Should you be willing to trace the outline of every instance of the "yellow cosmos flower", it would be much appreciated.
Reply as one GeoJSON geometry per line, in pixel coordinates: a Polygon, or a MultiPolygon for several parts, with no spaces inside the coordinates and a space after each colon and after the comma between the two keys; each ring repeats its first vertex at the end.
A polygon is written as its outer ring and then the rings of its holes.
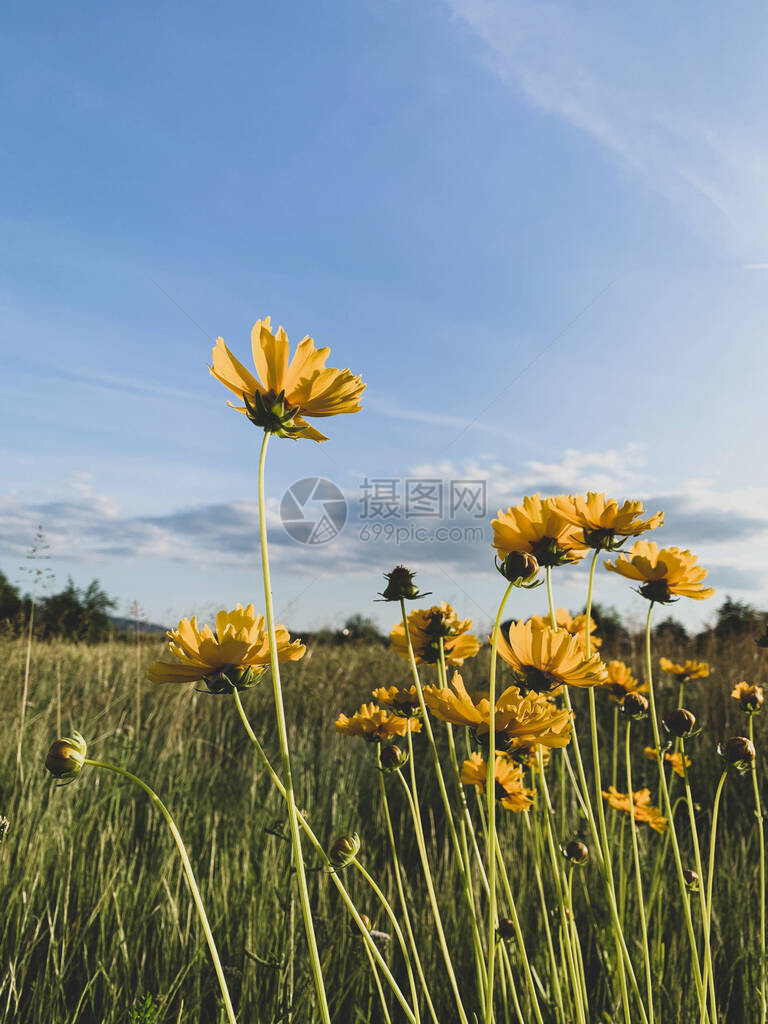
{"type": "MultiPolygon", "coordinates": [[[[253,604],[244,607],[239,603],[232,611],[220,611],[216,617],[215,631],[208,624],[199,630],[196,618],[180,620],[177,629],[168,631],[169,644],[168,652],[176,661],[170,662],[157,661],[148,668],[148,676],[153,683],[185,683],[203,680],[211,691],[217,693],[231,692],[234,686],[240,691],[254,684],[270,661],[269,640],[264,617],[255,615],[253,604]]],[[[303,657],[306,649],[300,640],[291,641],[288,631],[281,625],[276,625],[276,636],[278,661],[296,661],[303,657]]]]}
{"type": "Polygon", "coordinates": [[[589,687],[602,684],[607,678],[606,670],[597,653],[586,659],[576,638],[564,630],[554,631],[549,626],[537,627],[531,622],[520,621],[511,623],[507,640],[500,631],[498,643],[498,653],[512,668],[516,678],[524,689],[542,693],[550,692],[563,685],[589,687]]]}
{"type": "Polygon", "coordinates": [[[552,566],[576,562],[583,558],[588,549],[578,537],[579,531],[563,515],[558,504],[561,499],[555,498],[542,499],[538,493],[524,498],[522,504],[508,508],[506,512],[499,509],[497,518],[492,520],[493,536],[493,545],[502,561],[513,552],[527,553],[535,557],[540,566],[552,566]]]}
{"type": "Polygon", "coordinates": [[[372,695],[375,701],[393,710],[398,714],[408,716],[419,713],[420,705],[416,688],[413,684],[410,688],[402,689],[395,686],[378,688],[372,691],[372,695]]]}
{"type": "Polygon", "coordinates": [[[759,711],[764,703],[764,693],[762,687],[755,685],[751,685],[744,681],[740,681],[735,686],[731,693],[731,697],[738,700],[746,711],[752,713],[759,711]]]}
{"type": "Polygon", "coordinates": [[[704,662],[698,662],[691,660],[687,660],[682,664],[676,663],[665,657],[661,657],[659,661],[660,668],[665,672],[680,678],[683,681],[687,681],[709,677],[710,672],[710,667],[708,663],[704,662]]]}
{"type": "MultiPolygon", "coordinates": [[[[441,637],[443,641],[446,664],[454,666],[462,665],[465,660],[476,655],[482,645],[477,637],[466,632],[472,625],[472,619],[460,620],[455,611],[449,604],[444,602],[428,609],[416,609],[408,615],[408,630],[417,663],[435,664],[439,662],[441,637]]],[[[390,636],[394,650],[403,658],[409,658],[404,626],[402,621],[393,627],[390,636]]]]}
{"type": "Polygon", "coordinates": [[[646,788],[633,793],[631,800],[629,795],[620,793],[615,787],[610,786],[608,791],[602,791],[603,796],[611,807],[624,813],[633,815],[636,820],[647,824],[656,831],[660,833],[664,832],[667,826],[667,820],[661,813],[660,808],[650,804],[650,790],[646,788]]]}
{"type": "MultiPolygon", "coordinates": [[[[523,786],[523,768],[503,756],[497,756],[494,764],[495,798],[506,808],[515,812],[526,811],[533,805],[534,791],[523,786]]],[[[461,781],[466,785],[475,785],[480,793],[485,793],[486,788],[487,770],[486,763],[480,754],[472,753],[469,759],[464,761],[461,770],[461,781]]]]}
{"type": "Polygon", "coordinates": [[[702,587],[701,582],[707,575],[707,570],[696,564],[698,559],[688,550],[681,550],[675,547],[661,549],[653,542],[639,541],[625,554],[619,555],[614,563],[606,561],[604,566],[610,571],[615,572],[629,579],[639,581],[643,584],[639,589],[640,594],[650,601],[669,603],[676,596],[684,596],[699,600],[706,599],[714,595],[714,589],[702,587]]]}
{"type": "MultiPolygon", "coordinates": [[[[555,613],[555,620],[559,630],[563,629],[578,639],[581,650],[586,651],[586,614],[581,614],[573,616],[564,608],[558,608],[555,613]]],[[[535,628],[551,628],[549,615],[533,616],[528,620],[535,628]]],[[[597,626],[594,619],[590,616],[590,645],[592,650],[602,645],[602,639],[595,635],[597,626]]]]}
{"type": "Polygon", "coordinates": [[[312,338],[304,337],[289,363],[289,341],[282,326],[273,335],[270,317],[255,322],[252,332],[252,350],[257,376],[248,371],[232,354],[220,336],[212,352],[211,374],[235,394],[244,405],[235,407],[257,425],[280,436],[324,441],[329,439],[307,423],[305,417],[318,418],[359,411],[361,394],[367,386],[347,369],[325,368],[330,348],[317,349],[312,338]]]}
{"type": "Polygon", "coordinates": [[[353,714],[351,718],[344,714],[340,714],[334,724],[337,731],[348,735],[359,736],[369,741],[381,741],[397,736],[405,736],[408,731],[417,732],[421,730],[421,722],[414,718],[408,718],[392,714],[373,703],[363,704],[359,710],[353,714]]]}
{"type": "MultiPolygon", "coordinates": [[[[513,686],[504,690],[496,701],[495,724],[497,737],[509,752],[521,751],[539,744],[548,747],[565,747],[570,740],[572,725],[571,715],[567,710],[558,708],[542,695],[531,693],[524,697],[518,688],[513,686]]],[[[441,689],[434,686],[425,686],[423,692],[426,706],[440,720],[473,728],[479,737],[489,732],[490,704],[487,695],[469,696],[460,673],[455,672],[450,686],[441,689]]]]}
{"type": "Polygon", "coordinates": [[[592,548],[614,550],[622,544],[627,537],[639,535],[647,531],[657,528],[663,524],[663,513],[659,512],[645,520],[641,519],[646,512],[641,501],[625,500],[621,505],[614,499],[606,499],[605,493],[588,492],[586,496],[569,496],[566,500],[558,499],[558,508],[562,515],[582,532],[585,543],[592,548]]]}
{"type": "MultiPolygon", "coordinates": [[[[683,754],[679,753],[664,753],[664,761],[670,763],[675,773],[680,777],[684,777],[685,773],[683,762],[683,754]]],[[[657,753],[655,748],[649,746],[644,748],[644,753],[647,758],[653,762],[658,763],[657,753]]],[[[685,769],[691,766],[691,760],[686,754],[685,761],[685,769]]]]}
{"type": "Polygon", "coordinates": [[[607,663],[607,678],[601,687],[610,697],[614,701],[620,704],[629,693],[643,693],[648,691],[648,683],[642,683],[633,676],[630,669],[623,661],[614,660],[607,663]]]}

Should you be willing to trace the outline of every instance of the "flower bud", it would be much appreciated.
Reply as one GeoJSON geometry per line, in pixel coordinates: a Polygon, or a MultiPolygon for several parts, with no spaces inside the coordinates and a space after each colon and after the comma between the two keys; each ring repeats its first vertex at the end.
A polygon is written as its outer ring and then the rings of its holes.
{"type": "Polygon", "coordinates": [[[420,592],[413,580],[415,573],[401,565],[397,565],[391,572],[383,574],[388,582],[384,592],[381,592],[379,596],[386,601],[414,600],[429,595],[430,592],[420,592]]]}
{"type": "Polygon", "coordinates": [[[498,922],[497,931],[499,937],[505,939],[514,938],[516,934],[513,920],[508,918],[500,918],[498,922]]]}
{"type": "Polygon", "coordinates": [[[576,865],[583,865],[589,860],[589,849],[586,844],[579,840],[573,839],[560,849],[567,860],[576,865]]]}
{"type": "Polygon", "coordinates": [[[507,580],[517,586],[530,586],[539,569],[539,563],[531,553],[512,551],[503,559],[496,559],[496,568],[507,580]]]}
{"type": "MultiPolygon", "coordinates": [[[[369,917],[362,912],[359,916],[367,932],[370,932],[372,928],[372,923],[369,917]]],[[[349,919],[349,930],[354,934],[359,934],[359,927],[354,919],[349,919]]]]}
{"type": "Polygon", "coordinates": [[[350,835],[341,836],[334,840],[328,852],[328,858],[334,868],[344,868],[354,861],[361,847],[361,842],[357,832],[350,835]]]}
{"type": "Polygon", "coordinates": [[[689,869],[685,869],[683,872],[683,878],[686,886],[690,892],[699,892],[699,876],[696,871],[689,869]]]}
{"type": "Polygon", "coordinates": [[[621,705],[623,712],[635,720],[639,720],[647,716],[649,708],[649,704],[648,700],[643,694],[635,692],[627,694],[624,698],[621,705]]]}
{"type": "Polygon", "coordinates": [[[738,683],[732,692],[731,696],[738,699],[743,709],[749,714],[753,714],[760,711],[764,703],[764,692],[761,686],[747,684],[745,681],[738,683]]]}
{"type": "Polygon", "coordinates": [[[56,778],[62,780],[66,783],[72,781],[82,768],[87,754],[87,745],[81,734],[75,731],[72,738],[64,737],[54,742],[50,748],[45,761],[45,768],[56,778]]]}
{"type": "Polygon", "coordinates": [[[696,719],[692,712],[684,708],[675,708],[669,714],[663,722],[665,728],[670,735],[681,738],[687,738],[693,735],[696,727],[696,719]]]}
{"type": "Polygon", "coordinates": [[[751,768],[756,756],[756,749],[751,740],[746,737],[738,736],[729,739],[719,747],[718,751],[728,765],[733,767],[739,771],[745,771],[751,768]]]}
{"type": "Polygon", "coordinates": [[[392,772],[402,768],[408,761],[409,757],[408,753],[396,745],[392,744],[383,748],[380,755],[381,761],[381,767],[383,771],[392,772]]]}

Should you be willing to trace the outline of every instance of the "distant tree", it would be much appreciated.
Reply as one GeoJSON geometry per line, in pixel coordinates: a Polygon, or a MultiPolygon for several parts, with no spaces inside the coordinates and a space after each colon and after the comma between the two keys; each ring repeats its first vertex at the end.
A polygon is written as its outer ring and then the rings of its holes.
{"type": "MultiPolygon", "coordinates": [[[[591,609],[591,615],[596,624],[597,635],[601,638],[606,646],[610,648],[625,642],[628,638],[629,634],[618,611],[613,607],[605,606],[595,602],[591,609]]],[[[582,614],[586,614],[586,605],[582,610],[582,614]]]]}
{"type": "Polygon", "coordinates": [[[383,643],[384,639],[374,620],[359,613],[355,613],[346,620],[344,626],[337,634],[337,639],[342,642],[351,640],[383,643]]]}
{"type": "Polygon", "coordinates": [[[18,588],[11,583],[4,574],[0,571],[0,625],[7,626],[16,626],[22,611],[22,602],[18,588]]]}
{"type": "Polygon", "coordinates": [[[653,635],[655,639],[663,643],[672,644],[682,644],[689,640],[689,634],[681,622],[669,616],[658,623],[653,630],[653,635]]]}
{"type": "Polygon", "coordinates": [[[738,601],[727,596],[717,612],[717,618],[713,631],[718,640],[731,640],[758,633],[765,622],[765,615],[747,603],[738,601]]]}
{"type": "Polygon", "coordinates": [[[116,606],[116,601],[109,597],[95,580],[84,590],[79,590],[70,578],[65,589],[59,593],[45,598],[41,601],[36,615],[37,625],[36,632],[43,639],[58,637],[77,641],[96,642],[109,638],[111,627],[108,611],[116,606]]]}

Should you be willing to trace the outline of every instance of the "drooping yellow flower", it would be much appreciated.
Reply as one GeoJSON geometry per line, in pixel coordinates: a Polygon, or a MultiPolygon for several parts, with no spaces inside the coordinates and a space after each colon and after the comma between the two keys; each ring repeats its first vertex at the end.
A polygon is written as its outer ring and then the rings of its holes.
{"type": "Polygon", "coordinates": [[[401,715],[408,716],[419,713],[420,705],[416,688],[413,684],[410,688],[400,688],[396,686],[375,688],[372,693],[374,700],[401,715]]]}
{"type": "Polygon", "coordinates": [[[698,662],[691,660],[687,660],[682,664],[676,663],[665,657],[661,657],[659,661],[660,668],[664,671],[679,678],[682,681],[689,681],[708,677],[710,673],[710,665],[706,662],[698,662]]]}
{"type": "Polygon", "coordinates": [[[588,492],[586,496],[570,496],[564,501],[558,498],[558,509],[564,517],[581,531],[585,543],[591,548],[614,550],[629,536],[638,536],[663,524],[663,513],[659,512],[645,520],[640,519],[646,512],[641,501],[625,500],[621,505],[614,499],[606,499],[605,493],[588,492]]]}
{"type": "Polygon", "coordinates": [[[676,596],[684,596],[699,600],[706,599],[714,595],[714,589],[703,587],[700,582],[707,576],[707,570],[696,564],[698,559],[688,550],[681,550],[675,547],[660,548],[653,542],[637,541],[626,554],[620,554],[615,562],[605,561],[605,566],[608,570],[644,584],[639,588],[640,594],[650,601],[669,603],[676,596]]]}
{"type": "Polygon", "coordinates": [[[512,668],[516,678],[524,689],[546,694],[563,685],[589,687],[602,684],[607,678],[606,670],[597,653],[586,659],[576,637],[563,630],[554,631],[549,626],[537,627],[530,622],[511,623],[507,640],[500,631],[498,642],[498,653],[512,668]]]}
{"type": "MultiPolygon", "coordinates": [[[[578,639],[581,650],[586,651],[586,614],[580,614],[573,616],[564,608],[558,608],[555,613],[555,620],[559,630],[563,629],[578,639]]],[[[602,645],[602,639],[595,634],[597,626],[594,619],[590,616],[590,646],[592,650],[602,645]]],[[[531,624],[537,628],[550,628],[550,618],[548,614],[539,616],[532,616],[529,620],[531,624]]]]}
{"type": "Polygon", "coordinates": [[[751,685],[744,681],[739,681],[735,686],[731,693],[731,697],[738,700],[746,711],[752,713],[759,711],[762,707],[764,703],[764,695],[763,688],[757,685],[751,685]]]}
{"type": "MultiPolygon", "coordinates": [[[[685,773],[683,762],[683,756],[681,752],[673,753],[664,753],[664,761],[671,764],[674,772],[680,777],[684,777],[685,773]]],[[[657,751],[654,747],[648,746],[644,748],[644,753],[647,758],[653,762],[658,763],[657,751]]],[[[691,759],[686,755],[685,760],[685,768],[691,767],[691,759]]]]}
{"type": "Polygon", "coordinates": [[[621,704],[626,696],[631,693],[643,693],[648,691],[648,683],[642,683],[633,676],[630,669],[623,661],[614,660],[607,663],[607,678],[601,687],[614,702],[621,704]]]}
{"type": "Polygon", "coordinates": [[[370,741],[380,741],[388,739],[394,736],[405,736],[408,731],[417,732],[421,731],[421,722],[415,718],[408,718],[392,714],[373,703],[363,704],[359,710],[353,714],[351,718],[344,714],[340,714],[334,724],[337,731],[348,735],[359,736],[370,741]]]}
{"type": "Polygon", "coordinates": [[[664,832],[667,826],[667,819],[662,815],[659,807],[650,804],[650,790],[646,788],[633,793],[631,800],[629,795],[620,793],[615,787],[610,786],[608,791],[602,791],[603,796],[611,807],[626,814],[632,814],[636,820],[647,824],[656,831],[660,833],[664,832]]]}
{"type": "Polygon", "coordinates": [[[522,504],[508,508],[506,512],[499,509],[497,518],[492,520],[493,536],[493,545],[502,561],[514,551],[533,555],[541,566],[553,566],[576,562],[583,558],[588,549],[578,535],[579,531],[563,516],[558,504],[559,498],[541,498],[539,494],[524,497],[522,504]]]}
{"type": "MultiPolygon", "coordinates": [[[[216,617],[215,631],[206,624],[199,630],[196,618],[180,620],[177,629],[168,631],[169,644],[168,653],[176,660],[172,662],[157,661],[148,668],[148,676],[153,683],[185,683],[203,680],[211,691],[218,693],[231,692],[233,687],[242,690],[253,684],[270,661],[269,640],[264,617],[256,615],[252,604],[244,608],[239,604],[231,611],[219,611],[216,617]]],[[[306,649],[300,640],[291,641],[288,631],[281,625],[276,625],[277,656],[279,661],[295,661],[303,657],[306,649]]]]}
{"type": "MultiPolygon", "coordinates": [[[[534,791],[523,786],[523,768],[505,756],[497,756],[494,764],[495,798],[506,808],[515,812],[526,811],[533,805],[534,791]]],[[[487,770],[486,762],[479,753],[472,753],[469,759],[464,761],[461,770],[461,781],[466,785],[475,785],[480,793],[486,792],[487,770]]]]}
{"type": "MultiPolygon", "coordinates": [[[[558,708],[543,695],[531,693],[524,697],[517,687],[512,686],[503,691],[496,702],[495,727],[499,747],[504,744],[509,752],[521,751],[539,744],[548,747],[565,747],[570,740],[572,725],[571,715],[567,710],[558,708]]],[[[423,690],[425,703],[430,712],[442,721],[473,728],[480,737],[489,732],[490,704],[487,694],[473,697],[468,693],[460,674],[456,671],[449,686],[442,688],[427,685],[423,690]]]]}
{"type": "MultiPolygon", "coordinates": [[[[436,664],[440,658],[440,641],[442,637],[446,665],[461,666],[465,660],[476,655],[482,645],[477,637],[467,632],[472,624],[472,619],[460,620],[455,611],[449,604],[444,602],[428,609],[416,609],[408,615],[408,630],[417,663],[436,664]]],[[[402,621],[393,627],[390,636],[394,650],[404,659],[409,658],[404,626],[402,621]]]]}
{"type": "Polygon", "coordinates": [[[361,394],[367,386],[347,369],[325,368],[330,348],[317,349],[312,338],[304,337],[289,364],[289,341],[282,326],[273,335],[270,317],[255,322],[252,332],[252,350],[257,376],[248,371],[232,354],[220,336],[212,352],[211,373],[243,402],[244,406],[234,406],[257,425],[280,436],[324,441],[329,439],[306,422],[306,417],[318,418],[359,411],[361,394]]]}

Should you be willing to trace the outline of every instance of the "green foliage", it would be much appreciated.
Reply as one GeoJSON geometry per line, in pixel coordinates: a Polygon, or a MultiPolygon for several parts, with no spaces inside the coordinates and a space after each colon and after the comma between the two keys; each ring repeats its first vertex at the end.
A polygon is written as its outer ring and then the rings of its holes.
{"type": "Polygon", "coordinates": [[[131,1024],[159,1024],[159,1019],[157,1013],[157,1008],[151,995],[146,995],[144,998],[135,1002],[132,1011],[131,1024]]]}
{"type": "Polygon", "coordinates": [[[22,608],[22,603],[18,588],[12,584],[2,572],[0,572],[0,625],[6,624],[8,626],[15,627],[20,619],[22,608]]]}

